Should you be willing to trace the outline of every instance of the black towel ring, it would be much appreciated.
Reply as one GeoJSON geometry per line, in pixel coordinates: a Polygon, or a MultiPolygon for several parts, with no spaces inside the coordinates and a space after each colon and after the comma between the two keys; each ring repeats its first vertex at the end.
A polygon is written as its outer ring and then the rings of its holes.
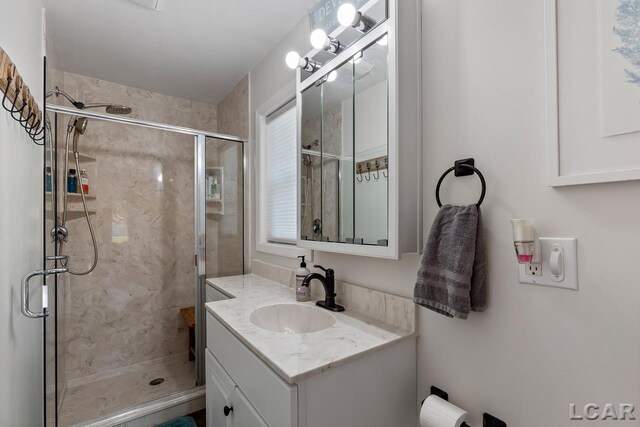
{"type": "Polygon", "coordinates": [[[474,166],[475,162],[473,158],[468,159],[456,160],[454,166],[446,170],[440,178],[436,187],[436,200],[439,207],[443,207],[439,195],[441,185],[444,179],[450,172],[455,171],[455,176],[468,176],[476,173],[481,181],[482,187],[481,196],[476,204],[479,208],[485,198],[486,190],[486,183],[483,174],[474,166]]]}

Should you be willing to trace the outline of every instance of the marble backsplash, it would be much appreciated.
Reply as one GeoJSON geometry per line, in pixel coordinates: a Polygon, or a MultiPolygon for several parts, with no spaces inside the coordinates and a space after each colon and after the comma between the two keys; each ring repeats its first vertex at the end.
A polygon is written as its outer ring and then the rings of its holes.
{"type": "MultiPolygon", "coordinates": [[[[362,315],[411,332],[416,332],[417,316],[416,306],[411,299],[337,280],[336,285],[336,302],[343,305],[349,310],[362,315]]],[[[252,260],[251,273],[290,287],[295,287],[295,274],[293,270],[258,260],[252,260]]],[[[312,294],[317,297],[324,297],[324,291],[321,284],[316,281],[312,285],[312,294]]]]}

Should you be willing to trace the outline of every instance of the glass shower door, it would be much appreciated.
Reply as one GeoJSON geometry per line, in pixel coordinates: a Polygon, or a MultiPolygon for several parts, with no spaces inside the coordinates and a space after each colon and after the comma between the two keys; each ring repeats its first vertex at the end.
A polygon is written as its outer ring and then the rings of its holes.
{"type": "Polygon", "coordinates": [[[195,344],[197,355],[196,377],[198,385],[204,385],[204,353],[206,345],[206,312],[205,308],[207,279],[243,274],[244,268],[244,172],[243,143],[198,135],[196,139],[196,244],[196,266],[197,276],[196,285],[197,317],[195,344]]]}
{"type": "Polygon", "coordinates": [[[206,239],[206,278],[211,278],[243,274],[243,151],[240,143],[207,138],[206,145],[205,173],[206,239]]]}

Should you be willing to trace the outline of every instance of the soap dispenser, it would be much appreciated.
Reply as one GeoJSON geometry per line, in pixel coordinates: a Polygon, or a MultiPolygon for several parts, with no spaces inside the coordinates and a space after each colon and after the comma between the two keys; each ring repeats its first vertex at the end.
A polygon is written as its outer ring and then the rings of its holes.
{"type": "Polygon", "coordinates": [[[298,256],[301,260],[300,267],[295,271],[296,279],[296,301],[301,302],[305,302],[310,301],[311,295],[310,286],[303,285],[304,278],[312,272],[306,267],[305,256],[298,256]]]}

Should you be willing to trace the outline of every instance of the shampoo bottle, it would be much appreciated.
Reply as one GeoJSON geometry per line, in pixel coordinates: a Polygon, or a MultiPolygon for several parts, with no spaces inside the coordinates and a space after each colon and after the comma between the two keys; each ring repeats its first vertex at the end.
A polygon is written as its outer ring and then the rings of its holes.
{"type": "Polygon", "coordinates": [[[310,286],[302,286],[305,277],[312,272],[306,267],[305,256],[299,256],[301,259],[300,267],[295,271],[296,279],[296,301],[303,302],[310,301],[311,295],[310,286]]]}

